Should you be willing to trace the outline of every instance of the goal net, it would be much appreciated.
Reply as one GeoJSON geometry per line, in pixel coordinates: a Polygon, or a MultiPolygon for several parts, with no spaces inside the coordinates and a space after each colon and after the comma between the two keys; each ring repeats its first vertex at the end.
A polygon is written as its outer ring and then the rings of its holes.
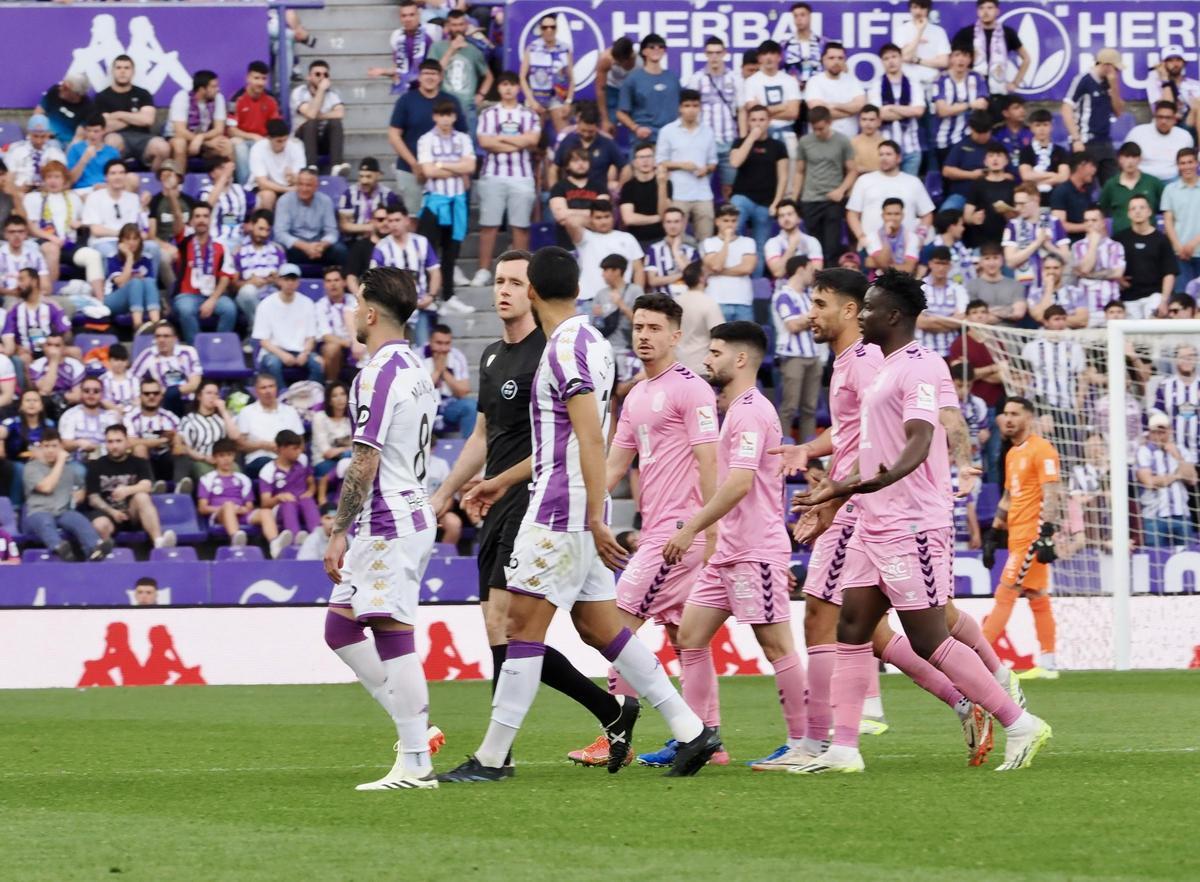
{"type": "MultiPolygon", "coordinates": [[[[1199,497],[1195,482],[1197,407],[1196,355],[1200,340],[1200,321],[1115,321],[1105,328],[1054,331],[967,324],[968,338],[986,348],[988,359],[973,358],[972,370],[998,380],[1005,395],[1027,397],[1036,407],[1035,430],[1058,451],[1066,504],[1054,542],[1059,558],[1050,569],[1058,625],[1057,654],[1060,666],[1069,669],[1154,666],[1154,641],[1168,635],[1173,624],[1140,607],[1135,622],[1130,598],[1189,590],[1172,573],[1171,559],[1196,546],[1199,497]]],[[[1003,484],[1004,453],[1009,445],[997,438],[982,446],[985,485],[978,511],[980,526],[986,530],[1003,484]]],[[[1200,644],[1200,634],[1175,635],[1180,643],[1200,644]]]]}

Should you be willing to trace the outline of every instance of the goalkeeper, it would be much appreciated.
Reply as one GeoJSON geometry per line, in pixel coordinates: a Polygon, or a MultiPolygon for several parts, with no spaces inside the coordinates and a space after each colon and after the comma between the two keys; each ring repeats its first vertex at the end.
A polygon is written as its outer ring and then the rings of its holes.
{"type": "Polygon", "coordinates": [[[1007,544],[1009,555],[996,591],[994,607],[982,625],[985,638],[994,644],[1006,627],[1017,599],[1023,594],[1029,598],[1040,649],[1039,664],[1021,677],[1055,679],[1058,675],[1055,659],[1055,626],[1049,592],[1049,566],[1056,558],[1054,539],[1063,510],[1061,504],[1059,457],[1052,444],[1032,431],[1036,413],[1033,404],[1025,398],[1009,397],[997,421],[1001,434],[1012,443],[1005,460],[1005,489],[991,527],[983,539],[983,562],[991,570],[996,549],[1007,544]]]}

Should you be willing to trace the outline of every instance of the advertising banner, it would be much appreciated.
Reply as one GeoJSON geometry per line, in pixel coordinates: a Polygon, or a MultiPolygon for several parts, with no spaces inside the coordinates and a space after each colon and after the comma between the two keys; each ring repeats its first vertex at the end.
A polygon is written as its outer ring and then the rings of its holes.
{"type": "Polygon", "coordinates": [[[109,86],[108,68],[114,57],[125,53],[135,61],[135,83],[154,95],[159,106],[165,106],[179,89],[190,90],[193,72],[205,69],[216,71],[226,97],[242,85],[247,64],[253,60],[270,61],[266,6],[255,4],[213,4],[201,3],[76,4],[64,5],[44,3],[0,4],[0,34],[4,34],[10,62],[0,84],[0,108],[33,107],[48,88],[69,74],[86,74],[95,93],[109,86]]]}
{"type": "MultiPolygon", "coordinates": [[[[573,47],[577,96],[591,97],[599,54],[623,35],[637,42],[640,35],[655,32],[668,44],[667,65],[685,80],[704,65],[703,43],[710,36],[721,38],[736,57],[769,38],[783,43],[794,31],[788,3],[768,0],[666,0],[650,3],[633,0],[595,0],[589,3],[564,3],[551,0],[511,0],[506,9],[507,67],[518,71],[521,53],[538,35],[537,22],[548,13],[558,17],[557,38],[573,47]]],[[[1191,76],[1196,76],[1197,47],[1200,43],[1200,8],[1188,0],[1068,0],[1064,2],[1026,2],[1002,3],[1000,22],[1015,31],[1031,57],[1031,66],[1019,93],[1030,100],[1060,100],[1074,76],[1090,67],[1101,48],[1118,48],[1123,56],[1122,91],[1126,98],[1145,99],[1145,84],[1164,46],[1183,45],[1191,76]]],[[[876,50],[891,39],[893,24],[908,17],[906,0],[847,0],[836,3],[813,2],[813,32],[846,45],[850,68],[862,81],[872,80],[881,67],[876,50]]],[[[937,0],[932,17],[950,36],[975,22],[975,0],[937,0]]]]}

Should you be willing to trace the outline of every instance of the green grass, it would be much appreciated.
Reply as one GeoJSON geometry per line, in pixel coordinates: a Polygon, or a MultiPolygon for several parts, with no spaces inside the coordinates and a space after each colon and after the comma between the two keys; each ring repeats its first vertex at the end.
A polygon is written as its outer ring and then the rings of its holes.
{"type": "MultiPolygon", "coordinates": [[[[435,792],[355,793],[353,786],[388,768],[393,733],[380,710],[358,686],[99,689],[0,693],[0,878],[7,880],[173,880],[606,879],[853,879],[907,880],[1198,879],[1200,867],[1194,836],[1200,797],[1200,673],[1073,674],[1029,689],[1031,706],[1054,724],[1056,737],[1031,770],[1005,775],[965,767],[954,714],[898,677],[884,677],[884,698],[892,732],[864,740],[867,774],[816,778],[754,773],[739,765],[705,769],[696,779],[667,780],[658,771],[632,766],[616,776],[566,764],[563,754],[592,740],[591,718],[563,697],[543,688],[517,745],[518,777],[499,785],[447,786],[435,792]]],[[[782,726],[772,683],[762,677],[722,681],[726,742],[737,761],[764,754],[777,745],[782,726]]],[[[433,717],[451,741],[436,763],[447,769],[477,745],[487,718],[487,684],[449,683],[432,686],[433,717]]],[[[659,716],[648,710],[639,726],[637,747],[650,750],[667,736],[659,716]]]]}

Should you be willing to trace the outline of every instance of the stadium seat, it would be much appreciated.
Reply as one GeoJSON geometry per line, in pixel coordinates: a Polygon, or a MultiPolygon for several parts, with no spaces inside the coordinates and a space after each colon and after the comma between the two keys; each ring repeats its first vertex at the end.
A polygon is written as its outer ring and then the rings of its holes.
{"type": "Polygon", "coordinates": [[[55,563],[59,562],[58,558],[51,551],[41,548],[27,548],[22,552],[21,559],[23,564],[55,563]]]}
{"type": "Polygon", "coordinates": [[[156,562],[194,562],[198,560],[198,555],[194,548],[186,546],[178,546],[170,548],[155,548],[150,551],[149,560],[156,562]]]}
{"type": "Polygon", "coordinates": [[[318,301],[324,298],[325,294],[324,283],[322,279],[306,279],[301,280],[299,284],[299,292],[303,294],[313,301],[318,301]]]}
{"type": "Polygon", "coordinates": [[[22,140],[24,136],[21,127],[17,122],[0,122],[0,147],[6,146],[17,141],[22,140]]]}
{"type": "Polygon", "coordinates": [[[174,530],[178,542],[186,545],[202,543],[207,537],[207,533],[201,525],[191,496],[184,494],[156,494],[151,497],[159,514],[161,525],[164,530],[174,530]]]}
{"type": "Polygon", "coordinates": [[[260,562],[265,559],[262,550],[256,546],[242,546],[238,547],[224,546],[216,549],[215,563],[260,562]]]}
{"type": "Polygon", "coordinates": [[[118,337],[112,334],[102,333],[83,332],[75,334],[74,342],[85,355],[91,349],[106,347],[118,342],[118,337]]]}
{"type": "Polygon", "coordinates": [[[752,279],[753,294],[754,300],[771,300],[773,292],[772,279],[765,277],[752,279]]]}
{"type": "Polygon", "coordinates": [[[134,546],[143,544],[149,541],[149,536],[145,531],[139,530],[121,530],[116,533],[113,538],[115,543],[119,546],[134,546]]]}
{"type": "Polygon", "coordinates": [[[253,375],[253,371],[246,367],[241,341],[235,333],[208,333],[202,332],[197,335],[195,343],[205,377],[219,380],[232,380],[245,379],[253,375]]]}
{"type": "Polygon", "coordinates": [[[202,173],[190,172],[185,174],[183,183],[181,189],[183,193],[195,199],[199,199],[199,196],[204,187],[211,183],[211,177],[206,173],[202,173]]]}
{"type": "Polygon", "coordinates": [[[136,559],[131,548],[125,547],[116,547],[101,561],[108,563],[134,563],[136,559]]]}
{"type": "Polygon", "coordinates": [[[348,181],[344,178],[340,176],[320,176],[319,181],[319,191],[325,193],[333,200],[335,207],[339,204],[342,196],[349,187],[348,181]]]}
{"type": "Polygon", "coordinates": [[[143,351],[153,346],[153,338],[151,334],[142,334],[134,337],[132,343],[130,354],[131,365],[143,351]]]}
{"type": "Polygon", "coordinates": [[[453,465],[457,460],[465,443],[465,439],[460,438],[444,438],[437,441],[433,453],[440,458],[453,465]]]}
{"type": "Polygon", "coordinates": [[[450,543],[439,542],[434,545],[434,556],[442,558],[459,556],[456,546],[450,543]]]}
{"type": "Polygon", "coordinates": [[[156,175],[148,171],[138,173],[139,181],[139,191],[150,194],[152,196],[156,195],[162,191],[161,184],[156,175]]]}
{"type": "Polygon", "coordinates": [[[299,551],[299,547],[295,545],[291,545],[282,549],[280,553],[279,560],[296,560],[299,551]]]}

